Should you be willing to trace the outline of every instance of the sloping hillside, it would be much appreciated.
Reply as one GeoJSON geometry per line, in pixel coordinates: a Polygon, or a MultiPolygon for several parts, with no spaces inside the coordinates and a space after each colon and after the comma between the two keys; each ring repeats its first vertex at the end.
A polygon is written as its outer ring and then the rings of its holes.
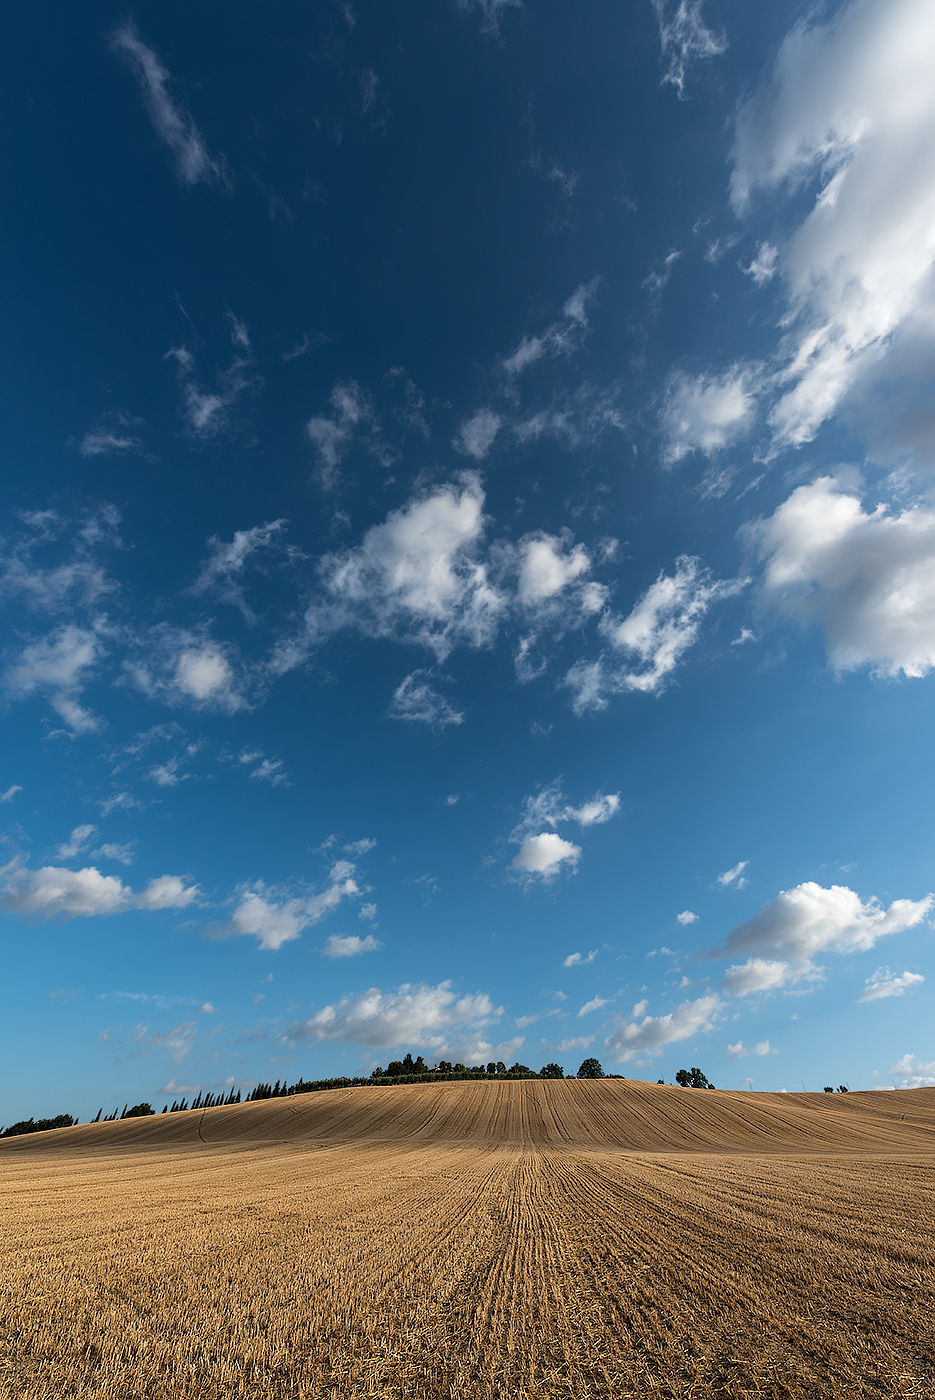
{"type": "Polygon", "coordinates": [[[625,1080],[565,1081],[461,1082],[326,1091],[261,1102],[84,1126],[12,1139],[0,1143],[2,1152],[50,1150],[310,1141],[339,1144],[372,1141],[496,1143],[649,1151],[935,1151],[935,1089],[838,1095],[753,1093],[684,1089],[625,1080]]]}

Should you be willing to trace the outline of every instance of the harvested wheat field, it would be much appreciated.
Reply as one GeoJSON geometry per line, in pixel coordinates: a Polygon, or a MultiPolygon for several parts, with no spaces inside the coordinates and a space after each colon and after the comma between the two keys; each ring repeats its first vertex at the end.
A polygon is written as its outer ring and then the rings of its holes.
{"type": "Polygon", "coordinates": [[[342,1397],[464,1397],[842,1397],[935,1395],[935,1090],[841,1095],[777,1095],[683,1090],[623,1081],[526,1081],[364,1088],[59,1131],[3,1142],[2,1302],[0,1306],[0,1395],[18,1400],[91,1400],[342,1397]]]}

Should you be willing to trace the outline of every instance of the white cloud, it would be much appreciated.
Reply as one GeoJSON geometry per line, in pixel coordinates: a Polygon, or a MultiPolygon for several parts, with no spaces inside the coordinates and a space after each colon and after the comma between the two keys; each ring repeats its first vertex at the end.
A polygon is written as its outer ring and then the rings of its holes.
{"type": "Polygon", "coordinates": [[[733,1045],[727,1044],[725,1055],[729,1059],[738,1059],[747,1057],[752,1054],[759,1056],[765,1056],[778,1053],[776,1049],[772,1047],[768,1039],[746,1048],[742,1040],[733,1045]]]}
{"type": "Polygon", "coordinates": [[[244,890],[228,924],[210,932],[215,937],[249,935],[257,937],[261,950],[277,950],[285,943],[298,938],[306,927],[317,923],[346,898],[358,897],[361,892],[351,873],[354,868],[350,861],[335,862],[330,874],[331,884],[321,894],[282,901],[264,897],[267,891],[260,881],[253,889],[244,890]]]}
{"type": "Polygon", "coordinates": [[[197,633],[163,624],[153,628],[134,642],[140,658],[124,662],[124,670],[131,682],[145,694],[171,705],[189,705],[198,709],[214,709],[231,714],[248,706],[243,690],[243,677],[237,675],[235,654],[232,648],[197,633]]]}
{"type": "Polygon", "coordinates": [[[93,457],[117,452],[128,451],[140,452],[143,448],[139,438],[103,429],[98,431],[85,433],[78,444],[78,451],[82,457],[93,457]]]}
{"type": "Polygon", "coordinates": [[[388,1048],[406,1044],[442,1050],[453,1035],[481,1029],[503,1015],[503,1007],[496,1008],[486,993],[458,997],[447,980],[435,986],[403,984],[395,993],[384,993],[375,987],[354,998],[347,997],[336,1004],[327,1006],[303,1023],[289,1028],[290,1039],[331,1040],[345,1041],[375,1048],[388,1048]]]}
{"type": "Polygon", "coordinates": [[[546,635],[553,641],[572,628],[581,626],[602,612],[608,600],[608,588],[588,577],[592,566],[591,559],[583,544],[573,545],[570,531],[565,530],[559,536],[537,531],[527,534],[516,545],[498,541],[491,550],[501,584],[515,579],[514,605],[521,616],[523,628],[515,653],[517,678],[523,682],[538,678],[548,663],[548,654],[541,645],[546,635]]]}
{"type": "Polygon", "coordinates": [[[575,580],[590,571],[591,561],[582,543],[568,550],[565,540],[543,532],[525,536],[519,543],[518,595],[520,603],[528,607],[553,598],[575,580]]]}
{"type": "MultiPolygon", "coordinates": [[[[568,955],[563,961],[563,966],[567,968],[591,963],[597,955],[597,949],[591,951],[584,957],[579,951],[568,955]]],[[[561,1000],[565,1000],[564,994],[555,993],[561,1000]]]]}
{"type": "Polygon", "coordinates": [[[118,877],[102,875],[95,867],[87,867],[75,872],[60,867],[46,866],[34,871],[8,866],[1,873],[4,879],[3,894],[0,903],[7,912],[45,919],[114,914],[128,907],[133,893],[118,877]]]}
{"type": "Polygon", "coordinates": [[[388,713],[391,718],[424,723],[435,729],[442,729],[452,725],[460,725],[464,719],[463,713],[456,711],[447,699],[430,684],[431,671],[417,670],[404,678],[393,694],[388,713]]]}
{"type": "Polygon", "coordinates": [[[0,802],[10,802],[17,793],[23,790],[21,785],[12,784],[0,796],[0,802]]]}
{"type": "Polygon", "coordinates": [[[331,488],[337,483],[337,469],[351,444],[357,428],[374,422],[373,407],[368,397],[355,381],[336,382],[330,397],[332,416],[314,415],[306,425],[306,432],[317,453],[319,461],[319,481],[327,488],[331,488]]]}
{"type": "Polygon", "coordinates": [[[608,1004],[607,999],[596,996],[581,1007],[577,1015],[581,1017],[603,1007],[608,1004]]]}
{"type": "Polygon", "coordinates": [[[0,596],[21,597],[28,608],[60,615],[76,608],[91,608],[104,597],[117,591],[118,583],[109,577],[94,556],[96,547],[103,542],[113,545],[119,544],[119,513],[112,506],[103,506],[80,525],[60,517],[55,511],[24,513],[25,529],[19,538],[0,546],[0,596]],[[76,524],[69,558],[50,566],[44,566],[34,557],[40,548],[58,540],[69,524],[76,524]]]}
{"type": "Polygon", "coordinates": [[[572,704],[576,713],[606,708],[610,696],[629,691],[657,693],[664,688],[685,651],[696,641],[705,615],[712,603],[740,591],[741,583],[715,581],[696,557],[680,556],[674,575],[661,574],[639,599],[626,619],[604,618],[600,626],[615,652],[632,655],[639,669],[634,669],[605,652],[595,663],[576,662],[565,678],[565,684],[576,693],[572,704]]]}
{"type": "Polygon", "coordinates": [[[213,536],[208,542],[210,557],[203,565],[198,577],[189,591],[196,596],[208,592],[215,594],[220,600],[237,608],[248,622],[254,623],[256,618],[244,595],[243,580],[248,561],[259,553],[276,548],[279,544],[287,522],[283,518],[247,529],[236,531],[230,543],[213,536]]]}
{"type": "Polygon", "coordinates": [[[127,866],[131,865],[137,860],[133,842],[125,843],[113,843],[105,842],[98,848],[92,851],[91,855],[96,858],[101,858],[118,862],[127,866]]]}
{"type": "Polygon", "coordinates": [[[140,908],[152,911],[167,909],[184,909],[199,898],[200,891],[197,885],[186,885],[184,880],[177,876],[165,875],[151,880],[143,891],[136,897],[135,902],[140,908]]]}
{"type": "Polygon", "coordinates": [[[906,1053],[895,1064],[889,1067],[889,1074],[905,1076],[898,1087],[902,1088],[935,1087],[935,1060],[928,1062],[920,1062],[913,1053],[906,1053]]]}
{"type": "Polygon", "coordinates": [[[456,450],[479,461],[483,460],[489,451],[503,423],[502,417],[488,407],[484,407],[462,422],[453,444],[456,450]]]}
{"type": "Polygon", "coordinates": [[[785,985],[795,974],[787,961],[756,958],[750,958],[746,963],[732,966],[728,968],[720,985],[730,994],[740,996],[767,990],[772,990],[785,985]]]}
{"type": "Polygon", "coordinates": [[[355,935],[342,936],[338,935],[331,935],[322,951],[324,955],[333,958],[346,958],[381,949],[384,945],[371,934],[363,938],[355,935]]]}
{"type": "Polygon", "coordinates": [[[59,845],[55,851],[56,858],[63,860],[73,859],[76,855],[88,846],[97,829],[93,824],[81,824],[72,830],[69,840],[59,845]]]}
{"type": "Polygon", "coordinates": [[[203,1014],[212,1015],[216,1014],[216,1008],[209,1002],[205,1002],[200,1008],[200,1012],[203,1014]]]}
{"type": "Polygon", "coordinates": [[[568,865],[574,870],[581,855],[581,848],[552,832],[546,832],[535,835],[526,836],[519,851],[511,862],[511,868],[530,878],[538,876],[545,880],[553,878],[563,866],[568,865]]]}
{"type": "Polygon", "coordinates": [[[280,655],[273,668],[283,671],[303,659],[311,647],[342,627],[353,627],[371,637],[393,637],[430,648],[441,661],[458,642],[479,648],[492,640],[506,603],[491,584],[478,554],[484,531],[484,494],[477,477],[467,473],[458,484],[443,485],[389,513],[385,521],[368,529],[358,546],[323,557],[319,566],[325,598],[315,601],[306,615],[306,645],[294,644],[280,655]]]}
{"type": "Polygon", "coordinates": [[[482,30],[495,35],[499,33],[499,21],[501,11],[516,7],[522,7],[523,0],[457,0],[458,8],[466,10],[480,9],[483,17],[482,30]]]}
{"type": "Polygon", "coordinates": [[[670,1044],[713,1029],[724,1004],[718,993],[711,992],[696,1000],[682,1003],[672,1012],[659,1017],[647,1016],[641,1021],[635,1020],[621,1024],[615,1034],[605,1041],[604,1050],[619,1062],[626,1063],[643,1054],[657,1054],[670,1044]]]}
{"type": "Polygon", "coordinates": [[[749,266],[743,269],[744,273],[752,278],[757,286],[763,286],[776,275],[778,268],[779,249],[768,242],[763,242],[758,245],[757,253],[749,266]]]}
{"type": "Polygon", "coordinates": [[[4,687],[13,698],[24,698],[37,692],[47,693],[52,707],[74,734],[97,733],[102,722],[79,703],[79,696],[103,650],[96,632],[73,625],[66,625],[44,638],[26,645],[5,674],[4,687]]]}
{"type": "Polygon", "coordinates": [[[755,417],[756,405],[752,390],[754,377],[751,369],[736,366],[719,377],[704,375],[693,377],[680,373],[673,376],[668,385],[661,421],[666,443],[664,458],[667,464],[674,464],[690,453],[697,451],[713,456],[748,433],[755,417]]]}
{"type": "Polygon", "coordinates": [[[726,887],[736,882],[736,888],[740,889],[746,887],[747,881],[743,876],[743,872],[749,867],[749,861],[746,860],[738,862],[736,866],[725,871],[718,875],[717,881],[721,886],[726,887]]]}
{"type": "Polygon", "coordinates": [[[285,785],[290,785],[287,773],[284,768],[284,763],[282,759],[276,759],[264,758],[260,764],[250,772],[249,777],[253,780],[269,782],[272,786],[285,785]]]}
{"type": "Polygon", "coordinates": [[[783,41],[769,82],[740,113],[733,156],[732,201],[742,215],[756,190],[779,191],[798,201],[809,184],[818,184],[811,208],[779,252],[787,299],[777,381],[781,394],[770,415],[778,447],[811,441],[821,424],[836,411],[861,376],[878,377],[900,342],[900,333],[928,326],[915,348],[910,373],[916,384],[929,386],[932,344],[935,183],[931,180],[930,153],[935,136],[935,88],[930,81],[935,54],[935,13],[927,0],[851,0],[824,25],[803,18],[783,41]]]}
{"type": "Polygon", "coordinates": [[[250,359],[235,355],[229,367],[217,373],[217,390],[205,390],[198,379],[193,355],[184,345],[170,347],[163,358],[176,360],[182,390],[184,419],[189,436],[198,441],[205,442],[229,430],[232,422],[232,411],[242,395],[248,392],[257,393],[263,388],[263,379],[250,359]]]}
{"type": "Polygon", "coordinates": [[[689,925],[697,921],[699,917],[697,914],[689,910],[686,910],[677,915],[677,922],[682,925],[689,925]]]}
{"type": "Polygon", "coordinates": [[[375,919],[378,911],[376,903],[370,902],[362,905],[359,911],[359,917],[371,921],[375,919]]]}
{"type": "MultiPolygon", "coordinates": [[[[148,771],[148,777],[162,787],[173,787],[178,785],[180,778],[178,774],[179,759],[171,759],[164,764],[155,766],[148,771]]],[[[182,778],[189,775],[182,774],[182,778]]]]}
{"type": "Polygon", "coordinates": [[[524,805],[523,818],[511,834],[511,840],[519,841],[538,827],[545,825],[555,828],[560,822],[572,821],[585,827],[606,822],[618,813],[620,806],[620,794],[605,794],[598,792],[588,801],[576,808],[568,803],[563,792],[561,777],[542,787],[537,793],[526,798],[524,805]]]}
{"type": "Polygon", "coordinates": [[[935,896],[929,895],[919,901],[894,900],[887,911],[873,897],[863,902],[855,892],[844,886],[822,887],[813,882],[806,882],[766,903],[757,915],[732,930],[722,947],[705,954],[710,958],[749,954],[748,962],[730,967],[721,984],[736,996],[777,987],[820,974],[811,959],[823,951],[862,952],[870,950],[880,938],[918,926],[935,902],[935,896]]]}
{"type": "Polygon", "coordinates": [[[589,331],[589,324],[586,312],[587,305],[596,293],[599,279],[595,278],[588,284],[580,284],[564,304],[562,317],[554,322],[539,336],[525,336],[512,354],[502,361],[502,369],[512,378],[522,373],[533,364],[545,358],[571,355],[580,347],[589,331]]]}
{"type": "Polygon", "coordinates": [[[675,86],[680,98],[684,98],[687,73],[692,63],[721,55],[727,48],[726,39],[710,31],[703,22],[701,0],[652,0],[657,19],[663,59],[667,66],[662,80],[675,86]]]}
{"type": "Polygon", "coordinates": [[[226,183],[222,161],[210,156],[202,136],[189,113],[170,93],[170,75],[160,62],[154,50],[144,43],[132,19],[124,22],[111,34],[111,45],[129,65],[139,83],[147,110],[157,135],[174,154],[179,176],[183,183],[191,186],[203,181],[210,183],[226,183]]]}
{"type": "Polygon", "coordinates": [[[771,517],[752,523],[745,532],[763,564],[762,585],[765,597],[788,615],[818,621],[824,631],[830,662],[839,671],[870,665],[879,675],[920,677],[935,667],[935,510],[920,505],[893,515],[882,503],[869,513],[865,512],[855,491],[833,477],[823,477],[808,485],[798,487],[771,517]]]}
{"type": "Polygon", "coordinates": [[[342,847],[343,852],[349,856],[357,858],[368,853],[378,845],[378,841],[374,838],[362,838],[358,840],[347,844],[342,847]]]}
{"type": "Polygon", "coordinates": [[[925,982],[924,976],[906,971],[900,975],[893,975],[888,966],[880,966],[866,981],[865,988],[858,999],[859,1002],[866,1002],[893,997],[900,997],[908,990],[925,982]]]}

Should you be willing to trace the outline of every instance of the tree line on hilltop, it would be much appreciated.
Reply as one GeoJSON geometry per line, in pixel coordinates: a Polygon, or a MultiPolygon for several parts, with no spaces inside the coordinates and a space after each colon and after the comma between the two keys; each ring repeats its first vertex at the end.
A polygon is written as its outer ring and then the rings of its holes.
{"type": "MultiPolygon", "coordinates": [[[[390,1061],[385,1069],[378,1065],[368,1076],[340,1077],[307,1081],[302,1079],[291,1085],[285,1080],[259,1083],[243,1098],[240,1090],[232,1088],[226,1093],[199,1092],[190,1102],[184,1097],[165,1104],[162,1114],[227,1106],[338,1088],[391,1085],[459,1080],[620,1079],[625,1076],[605,1073],[598,1059],[590,1056],[584,1060],[575,1074],[566,1076],[563,1067],[555,1062],[546,1063],[538,1072],[518,1062],[509,1067],[502,1061],[470,1066],[460,1062],[454,1063],[443,1060],[430,1068],[421,1054],[415,1058],[408,1052],[403,1059],[390,1061]]],[[[53,1118],[23,1120],[0,1130],[0,1139],[77,1125],[79,1120],[66,1113],[53,1118]]],[[[146,1101],[102,1117],[102,1108],[91,1122],[104,1122],[157,1115],[157,1111],[146,1101]]],[[[675,1083],[683,1087],[715,1089],[698,1066],[676,1072],[675,1083]]],[[[833,1092],[833,1088],[825,1087],[824,1092],[833,1092]]],[[[657,1083],[664,1086],[665,1080],[660,1078],[657,1083]]],[[[838,1091],[848,1092],[843,1084],[838,1091]]]]}

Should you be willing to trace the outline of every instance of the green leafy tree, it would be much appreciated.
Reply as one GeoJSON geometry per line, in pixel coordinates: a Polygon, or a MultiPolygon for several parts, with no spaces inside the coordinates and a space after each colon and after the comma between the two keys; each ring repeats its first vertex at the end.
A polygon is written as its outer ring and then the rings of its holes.
{"type": "Polygon", "coordinates": [[[564,1074],[563,1067],[554,1062],[550,1062],[542,1067],[540,1074],[540,1078],[564,1079],[564,1074]]]}
{"type": "Polygon", "coordinates": [[[709,1082],[699,1067],[693,1067],[689,1070],[680,1069],[675,1077],[677,1083],[683,1087],[706,1088],[714,1088],[715,1086],[709,1082]]]}
{"type": "Polygon", "coordinates": [[[583,1061],[577,1073],[577,1078],[582,1079],[597,1079],[605,1077],[601,1064],[597,1058],[591,1057],[583,1061]]]}

